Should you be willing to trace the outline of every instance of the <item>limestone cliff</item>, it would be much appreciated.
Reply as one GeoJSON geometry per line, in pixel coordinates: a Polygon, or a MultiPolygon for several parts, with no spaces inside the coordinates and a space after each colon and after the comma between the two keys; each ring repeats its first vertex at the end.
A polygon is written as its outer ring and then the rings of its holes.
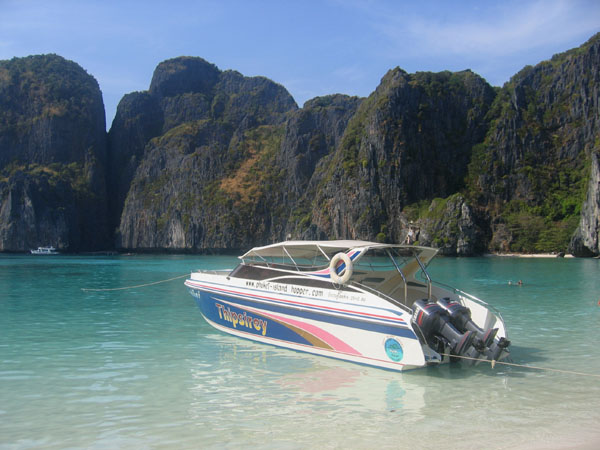
{"type": "Polygon", "coordinates": [[[461,194],[454,194],[447,198],[435,198],[415,221],[409,222],[406,226],[414,231],[414,239],[420,244],[438,248],[441,255],[473,255],[482,253],[486,251],[484,244],[486,235],[472,207],[461,194]]]}
{"type": "MultiPolygon", "coordinates": [[[[489,114],[490,130],[482,144],[474,148],[471,164],[469,190],[470,199],[487,212],[491,237],[489,245],[491,250],[532,252],[565,250],[578,223],[591,224],[595,219],[586,216],[594,211],[593,196],[588,197],[588,208],[581,208],[590,179],[589,165],[592,153],[598,151],[600,130],[599,86],[600,82],[600,34],[578,48],[554,57],[533,67],[526,67],[511,79],[498,94],[489,114]]],[[[581,229],[577,233],[582,237],[590,233],[581,229]]],[[[578,240],[579,246],[590,240],[578,240]]]]}
{"type": "Polygon", "coordinates": [[[161,134],[163,125],[163,113],[157,99],[153,96],[146,92],[137,92],[125,95],[120,102],[108,136],[108,193],[111,230],[115,230],[119,225],[123,204],[128,193],[136,170],[143,157],[145,147],[150,139],[161,134]]]}
{"type": "Polygon", "coordinates": [[[319,232],[332,238],[366,238],[398,242],[403,240],[407,231],[403,209],[412,203],[450,195],[462,188],[472,146],[484,139],[487,126],[485,116],[494,98],[494,91],[482,78],[469,71],[454,73],[419,73],[411,75],[399,69],[394,69],[385,76],[376,91],[362,103],[348,124],[334,155],[318,169],[320,181],[312,194],[315,199],[311,206],[312,220],[319,232]]]}
{"type": "MultiPolygon", "coordinates": [[[[127,112],[140,145],[123,145],[124,150],[138,148],[130,167],[138,167],[126,200],[120,223],[118,246],[135,249],[174,249],[233,248],[251,246],[292,237],[314,239],[355,238],[402,242],[411,227],[419,232],[419,244],[439,246],[445,254],[469,255],[489,250],[532,251],[563,251],[581,218],[581,232],[573,243],[579,254],[585,254],[593,224],[594,191],[590,193],[585,208],[581,208],[589,180],[590,163],[595,146],[597,107],[597,37],[580,48],[519,72],[501,89],[495,89],[471,71],[409,74],[397,68],[385,75],[376,90],[366,100],[339,95],[312,99],[299,110],[282,87],[263,78],[246,78],[236,72],[223,72],[200,58],[180,58],[159,64],[148,93],[131,94],[144,97],[144,111],[156,121],[151,132],[141,131],[142,111],[127,112]]],[[[111,155],[120,144],[111,131],[111,155]]],[[[115,136],[121,124],[114,122],[115,136]]]]}
{"type": "Polygon", "coordinates": [[[263,77],[245,77],[234,71],[222,71],[200,58],[183,57],[167,61],[157,66],[148,93],[137,94],[152,103],[152,117],[157,119],[152,131],[140,133],[144,125],[143,109],[119,107],[115,132],[111,129],[111,158],[118,165],[118,158],[129,159],[129,175],[135,169],[130,188],[121,190],[121,195],[128,191],[117,233],[117,247],[141,250],[165,249],[188,250],[239,248],[264,237],[270,227],[269,206],[263,196],[273,149],[278,147],[286,114],[297,109],[295,102],[283,87],[263,77]],[[122,138],[135,140],[133,148],[122,142],[122,138]],[[248,181],[243,180],[250,173],[258,178],[248,181]]]}
{"type": "Polygon", "coordinates": [[[600,153],[596,152],[591,155],[591,172],[586,199],[582,207],[580,223],[569,245],[569,251],[578,256],[596,256],[600,255],[600,153]]]}
{"type": "Polygon", "coordinates": [[[327,231],[318,229],[311,219],[315,193],[320,189],[324,167],[328,165],[340,144],[348,123],[364,99],[337,94],[331,96],[319,97],[306,102],[302,109],[291,114],[285,125],[284,136],[280,147],[276,153],[273,164],[278,167],[280,181],[270,193],[272,203],[280,205],[281,213],[271,233],[273,242],[290,236],[308,239],[327,239],[327,231]]]}
{"type": "Polygon", "coordinates": [[[315,239],[354,238],[394,242],[404,242],[410,229],[418,244],[438,246],[445,255],[469,255],[487,251],[570,251],[579,255],[599,255],[600,169],[599,125],[600,39],[599,34],[580,47],[523,69],[501,88],[494,88],[472,71],[409,74],[398,68],[388,71],[372,94],[363,99],[339,94],[315,98],[299,108],[284,87],[263,77],[247,77],[235,71],[224,71],[199,57],[178,57],[158,64],[148,90],[124,95],[107,137],[104,128],[102,97],[95,80],[77,65],[53,54],[0,62],[0,250],[22,251],[46,243],[73,250],[114,247],[139,251],[196,251],[237,249],[292,238],[315,239]]]}
{"type": "Polygon", "coordinates": [[[109,244],[107,222],[105,175],[106,153],[106,137],[104,111],[102,97],[96,80],[76,64],[56,55],[40,55],[0,62],[0,251],[22,251],[32,247],[52,244],[63,250],[84,250],[101,248],[109,244]]]}

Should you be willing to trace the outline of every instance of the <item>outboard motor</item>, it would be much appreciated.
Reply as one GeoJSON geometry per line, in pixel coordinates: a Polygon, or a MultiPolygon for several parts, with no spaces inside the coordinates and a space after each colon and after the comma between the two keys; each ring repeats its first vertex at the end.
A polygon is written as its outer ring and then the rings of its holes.
{"type": "Polygon", "coordinates": [[[510,345],[510,341],[504,337],[500,337],[499,339],[495,341],[492,345],[489,346],[485,353],[489,360],[498,360],[502,352],[510,345]]]}
{"type": "Polygon", "coordinates": [[[473,349],[468,352],[470,357],[476,358],[483,353],[490,360],[497,360],[500,356],[503,350],[510,345],[510,341],[502,337],[495,341],[495,339],[498,329],[496,328],[484,330],[477,326],[471,319],[471,311],[460,303],[451,301],[448,298],[438,299],[437,304],[445,310],[450,317],[451,322],[460,332],[472,331],[475,335],[473,349]]]}
{"type": "Polygon", "coordinates": [[[416,300],[413,305],[413,311],[412,322],[418,326],[422,332],[428,344],[433,343],[437,337],[441,337],[449,345],[451,352],[457,355],[465,355],[471,346],[475,335],[472,331],[460,332],[454,327],[450,321],[450,317],[446,310],[436,303],[423,300],[416,300]]]}
{"type": "Polygon", "coordinates": [[[474,332],[477,338],[475,344],[478,347],[483,348],[488,347],[493,341],[499,329],[496,328],[485,331],[478,327],[471,319],[471,311],[460,303],[451,301],[448,298],[438,299],[437,304],[447,311],[451,321],[455,325],[457,329],[463,332],[467,330],[474,332]]]}

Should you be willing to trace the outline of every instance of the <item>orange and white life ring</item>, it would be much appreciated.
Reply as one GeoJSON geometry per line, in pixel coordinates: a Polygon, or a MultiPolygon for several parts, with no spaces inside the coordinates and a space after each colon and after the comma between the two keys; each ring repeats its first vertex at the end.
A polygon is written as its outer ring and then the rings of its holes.
{"type": "Polygon", "coordinates": [[[333,256],[330,261],[329,268],[329,272],[331,280],[335,283],[343,285],[347,283],[351,277],[353,273],[353,267],[352,262],[349,256],[345,253],[340,252],[333,256]],[[337,271],[337,267],[340,262],[344,262],[345,266],[343,270],[342,275],[339,275],[337,271]]]}

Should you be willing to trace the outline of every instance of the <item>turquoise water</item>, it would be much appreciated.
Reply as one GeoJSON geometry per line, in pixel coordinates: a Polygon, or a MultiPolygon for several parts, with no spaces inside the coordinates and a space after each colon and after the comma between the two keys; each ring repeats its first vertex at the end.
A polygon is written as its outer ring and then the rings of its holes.
{"type": "Polygon", "coordinates": [[[600,443],[600,259],[439,258],[429,267],[434,278],[452,284],[487,301],[501,312],[507,324],[514,363],[594,374],[590,376],[502,366],[449,366],[396,373],[266,346],[222,334],[205,323],[181,279],[156,285],[116,291],[92,292],[80,288],[111,288],[138,285],[185,275],[192,269],[233,267],[236,258],[191,256],[44,257],[0,255],[0,449],[127,448],[412,448],[569,448],[600,443]],[[523,287],[507,284],[522,279],[523,287]]]}

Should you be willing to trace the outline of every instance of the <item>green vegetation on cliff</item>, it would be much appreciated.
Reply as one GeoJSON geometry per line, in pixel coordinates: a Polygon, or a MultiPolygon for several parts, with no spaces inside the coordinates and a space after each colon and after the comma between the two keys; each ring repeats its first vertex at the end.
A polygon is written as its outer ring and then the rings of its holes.
{"type": "Polygon", "coordinates": [[[96,196],[90,188],[86,169],[80,164],[73,162],[68,164],[54,163],[48,165],[30,164],[25,165],[13,163],[6,166],[0,171],[0,184],[9,183],[10,179],[18,173],[25,176],[33,178],[45,178],[51,187],[55,187],[63,182],[67,186],[81,198],[96,196]]]}
{"type": "Polygon", "coordinates": [[[106,142],[106,130],[102,97],[97,81],[77,64],[56,55],[37,55],[0,62],[0,216],[0,250],[23,250],[45,244],[52,243],[61,249],[77,250],[107,248],[111,247],[108,234],[105,182],[106,142]]]}
{"type": "Polygon", "coordinates": [[[597,36],[581,48],[554,56],[551,61],[543,62],[534,67],[528,66],[515,75],[499,92],[488,114],[490,129],[483,143],[474,147],[468,175],[466,195],[472,203],[479,205],[487,211],[491,225],[492,238],[490,244],[490,250],[529,252],[554,252],[565,251],[579,222],[589,178],[591,150],[598,145],[587,137],[599,132],[593,130],[595,107],[581,95],[597,76],[597,69],[592,61],[597,58],[598,40],[597,36]],[[593,44],[596,49],[590,53],[592,62],[586,53],[593,44]]]}

